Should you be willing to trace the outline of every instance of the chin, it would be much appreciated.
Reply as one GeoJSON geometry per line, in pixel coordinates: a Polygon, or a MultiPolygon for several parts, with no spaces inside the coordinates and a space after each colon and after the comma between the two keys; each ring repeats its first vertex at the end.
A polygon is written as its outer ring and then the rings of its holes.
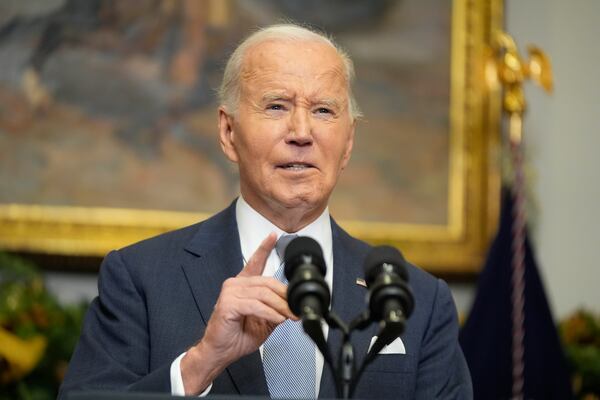
{"type": "Polygon", "coordinates": [[[327,202],[327,198],[325,198],[321,195],[313,192],[297,192],[292,193],[289,192],[285,195],[281,197],[281,203],[285,205],[286,208],[302,208],[308,210],[318,208],[327,202]]]}

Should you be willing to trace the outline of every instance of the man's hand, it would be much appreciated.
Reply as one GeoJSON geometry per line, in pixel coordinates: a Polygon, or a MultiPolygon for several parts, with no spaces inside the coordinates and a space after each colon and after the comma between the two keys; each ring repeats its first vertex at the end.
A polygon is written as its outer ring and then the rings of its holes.
{"type": "Polygon", "coordinates": [[[271,233],[262,243],[239,274],[225,281],[204,335],[200,342],[193,346],[181,360],[181,372],[186,395],[194,395],[202,392],[224,368],[240,358],[256,350],[267,338],[275,327],[289,318],[297,319],[288,307],[286,296],[286,285],[273,278],[261,276],[267,259],[275,245],[277,238],[275,233],[271,233]]]}

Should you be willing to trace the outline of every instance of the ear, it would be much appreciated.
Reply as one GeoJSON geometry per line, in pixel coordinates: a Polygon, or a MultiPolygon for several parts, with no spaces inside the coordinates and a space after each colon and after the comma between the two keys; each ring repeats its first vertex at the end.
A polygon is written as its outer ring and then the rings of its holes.
{"type": "Polygon", "coordinates": [[[226,157],[232,162],[237,163],[239,159],[235,146],[234,117],[227,113],[225,106],[220,106],[218,110],[218,118],[219,140],[222,150],[226,157]]]}
{"type": "Polygon", "coordinates": [[[354,136],[356,123],[356,120],[353,120],[351,126],[349,134],[346,142],[346,146],[343,155],[342,159],[341,168],[343,170],[345,169],[351,157],[351,155],[353,147],[354,136]]]}

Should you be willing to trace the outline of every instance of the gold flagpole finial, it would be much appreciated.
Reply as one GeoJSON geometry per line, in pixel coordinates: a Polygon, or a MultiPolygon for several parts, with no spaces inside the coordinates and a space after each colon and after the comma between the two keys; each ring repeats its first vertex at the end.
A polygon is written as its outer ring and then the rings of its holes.
{"type": "Polygon", "coordinates": [[[504,88],[502,102],[504,111],[508,113],[510,125],[510,139],[512,143],[519,144],[522,138],[522,118],[526,108],[526,102],[523,89],[523,84],[528,78],[550,93],[553,89],[553,75],[549,59],[542,50],[534,46],[528,46],[528,59],[524,60],[519,53],[514,39],[505,32],[498,32],[495,36],[486,61],[486,82],[489,89],[504,88]]]}

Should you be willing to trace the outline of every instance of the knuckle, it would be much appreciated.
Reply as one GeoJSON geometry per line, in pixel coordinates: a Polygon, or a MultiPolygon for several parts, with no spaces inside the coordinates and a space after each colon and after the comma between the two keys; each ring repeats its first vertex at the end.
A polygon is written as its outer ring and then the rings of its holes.
{"type": "Polygon", "coordinates": [[[270,296],[269,295],[268,291],[264,289],[257,291],[257,299],[261,301],[261,302],[265,302],[268,301],[270,296]]]}
{"type": "Polygon", "coordinates": [[[235,286],[236,282],[236,278],[229,278],[225,280],[222,285],[222,291],[228,290],[235,286]]]}

